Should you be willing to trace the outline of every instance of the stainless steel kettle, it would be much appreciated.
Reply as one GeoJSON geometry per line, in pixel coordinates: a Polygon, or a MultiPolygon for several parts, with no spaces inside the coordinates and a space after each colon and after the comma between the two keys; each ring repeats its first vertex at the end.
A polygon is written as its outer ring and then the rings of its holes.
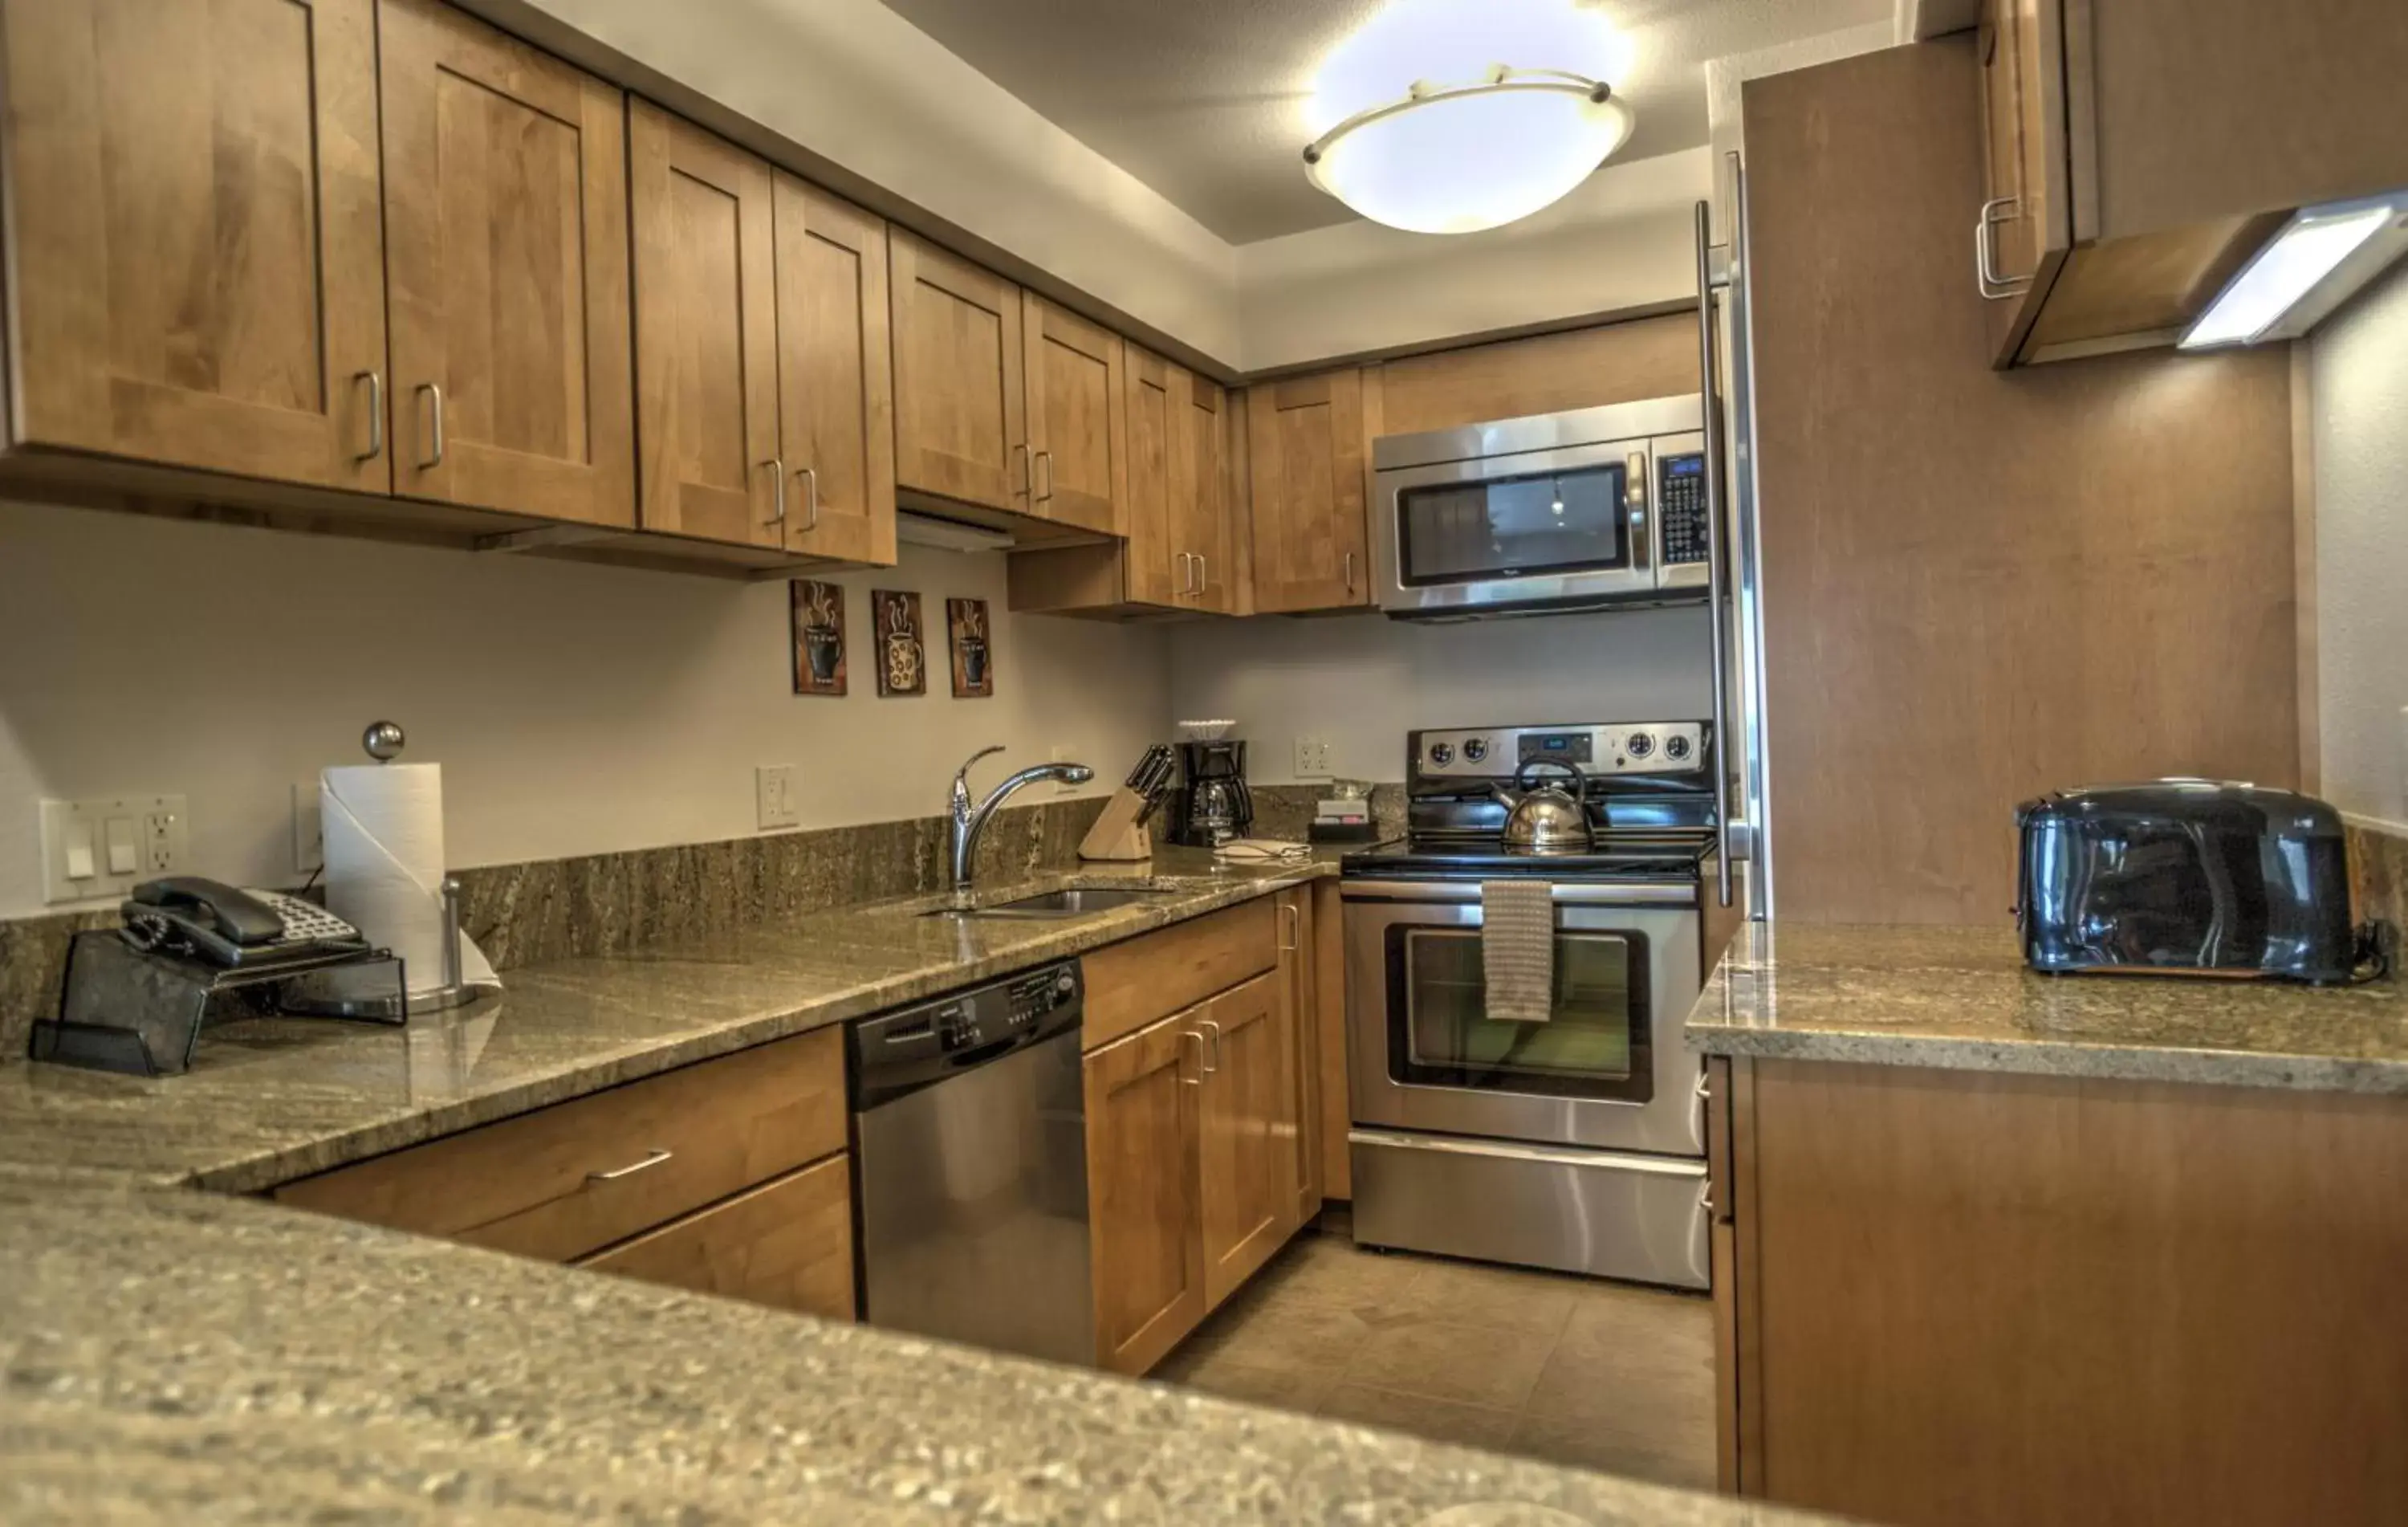
{"type": "Polygon", "coordinates": [[[1513,775],[1514,791],[1492,785],[1492,793],[1510,812],[1503,832],[1503,847],[1509,852],[1538,854],[1587,853],[1595,847],[1590,824],[1580,796],[1585,777],[1576,766],[1556,758],[1535,757],[1525,761],[1513,775]],[[1550,783],[1532,789],[1528,780],[1533,771],[1543,768],[1558,769],[1571,777],[1572,788],[1550,783]]]}

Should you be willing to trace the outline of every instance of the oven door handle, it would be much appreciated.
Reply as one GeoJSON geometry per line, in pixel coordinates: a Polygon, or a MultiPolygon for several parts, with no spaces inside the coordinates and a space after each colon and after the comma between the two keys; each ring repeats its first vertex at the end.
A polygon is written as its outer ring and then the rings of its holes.
{"type": "Polygon", "coordinates": [[[1519,1160],[1694,1179],[1705,1185],[1709,1168],[1703,1160],[1601,1149],[1554,1147],[1529,1144],[1377,1129],[1354,1129],[1348,1132],[1349,1144],[1371,1146],[1399,1146],[1445,1154],[1519,1160]]]}
{"type": "MultiPolygon", "coordinates": [[[[1558,906],[1665,906],[1696,907],[1700,897],[1697,884],[1669,882],[1656,884],[1556,883],[1553,886],[1553,900],[1558,906]]],[[[1353,878],[1340,880],[1341,901],[1398,901],[1477,906],[1482,899],[1477,879],[1452,881],[1393,881],[1353,878]]]]}

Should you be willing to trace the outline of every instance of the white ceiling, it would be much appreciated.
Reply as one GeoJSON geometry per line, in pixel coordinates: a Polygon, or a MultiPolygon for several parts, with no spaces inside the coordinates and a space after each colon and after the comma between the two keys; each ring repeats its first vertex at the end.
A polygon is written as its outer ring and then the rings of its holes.
{"type": "MultiPolygon", "coordinates": [[[[1352,221],[1353,213],[1309,184],[1299,156],[1309,135],[1301,111],[1315,67],[1327,51],[1379,8],[1379,0],[884,0],[890,7],[1041,114],[1234,244],[1352,221]]],[[[1616,160],[1641,159],[1708,142],[1705,62],[1892,17],[1895,0],[1584,0],[1607,13],[1632,38],[1634,62],[1629,79],[1611,81],[1638,116],[1635,134],[1616,160]]]]}

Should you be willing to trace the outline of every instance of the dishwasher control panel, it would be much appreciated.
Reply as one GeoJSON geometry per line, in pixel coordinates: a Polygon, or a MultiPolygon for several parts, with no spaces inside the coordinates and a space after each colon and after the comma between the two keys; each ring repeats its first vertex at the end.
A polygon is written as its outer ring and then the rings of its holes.
{"type": "Polygon", "coordinates": [[[947,997],[855,1022],[848,1032],[850,1085],[856,1109],[874,1105],[877,1101],[904,1095],[964,1069],[1004,1058],[1019,1048],[1079,1029],[1084,985],[1076,960],[1055,964],[947,997]]]}

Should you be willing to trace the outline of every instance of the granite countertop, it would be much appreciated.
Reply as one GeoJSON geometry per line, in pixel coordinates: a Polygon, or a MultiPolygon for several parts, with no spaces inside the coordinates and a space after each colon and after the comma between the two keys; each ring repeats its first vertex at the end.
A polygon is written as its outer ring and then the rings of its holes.
{"type": "Polygon", "coordinates": [[[1706,1053],[2165,1082],[2246,1086],[2408,1096],[2408,985],[2396,979],[2338,989],[2224,979],[2042,974],[2027,969],[2012,928],[1828,926],[1745,924],[1686,1020],[1688,1046],[1706,1053]]]}
{"type": "Polygon", "coordinates": [[[993,888],[990,900],[1075,883],[1146,881],[1172,893],[1146,905],[1057,922],[964,922],[924,916],[934,898],[838,909],[717,940],[511,972],[500,999],[404,1030],[286,1020],[212,1030],[191,1074],[150,1082],[28,1064],[0,1068],[0,1520],[13,1522],[377,1520],[1002,1522],[1308,1520],[1485,1527],[1797,1522],[1801,1515],[1218,1401],[1206,1396],[559,1267],[283,1209],[236,1193],[661,1070],[983,980],[1334,872],[1334,856],[1275,869],[1214,870],[1203,855],[1168,855],[1117,875],[1082,872],[993,888]]]}
{"type": "Polygon", "coordinates": [[[47,1065],[0,1065],[0,1169],[68,1163],[164,1185],[189,1183],[227,1192],[251,1191],[679,1066],[968,987],[1337,872],[1335,851],[1284,866],[1223,866],[1202,850],[1164,849],[1148,864],[1082,869],[980,888],[983,905],[1069,886],[1145,885],[1165,894],[1127,907],[1064,919],[961,919],[925,915],[949,903],[939,895],[841,906],[711,938],[507,971],[500,995],[402,1027],[284,1018],[228,1025],[204,1033],[193,1070],[180,1076],[147,1080],[47,1065]]]}

